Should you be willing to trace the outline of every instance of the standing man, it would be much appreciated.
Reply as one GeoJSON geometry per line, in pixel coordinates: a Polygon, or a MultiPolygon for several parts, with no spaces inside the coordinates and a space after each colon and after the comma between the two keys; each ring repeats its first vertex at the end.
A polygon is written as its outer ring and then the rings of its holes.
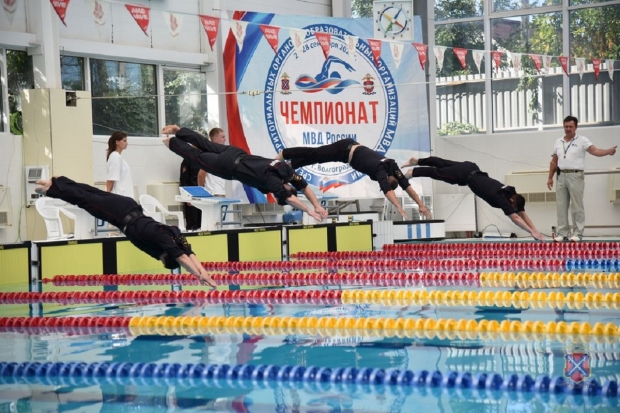
{"type": "MultiPolygon", "coordinates": [[[[199,168],[193,165],[188,160],[183,160],[180,169],[180,186],[197,186],[200,172],[202,172],[199,168]]],[[[188,202],[183,203],[183,210],[186,223],[186,228],[191,231],[200,229],[201,223],[202,212],[200,209],[193,206],[188,202]]]]}
{"type": "MultiPolygon", "coordinates": [[[[197,184],[204,187],[206,189],[215,197],[226,197],[225,186],[225,180],[217,176],[208,173],[201,168],[198,173],[197,184]]],[[[212,142],[223,145],[226,143],[226,139],[224,131],[220,128],[213,128],[209,133],[209,138],[212,142]]]]}
{"type": "Polygon", "coordinates": [[[600,149],[594,146],[587,137],[575,134],[578,127],[578,119],[573,116],[569,116],[564,119],[564,136],[556,140],[550,165],[547,185],[550,191],[553,186],[553,175],[557,173],[556,199],[557,213],[557,231],[554,241],[570,241],[577,242],[582,240],[585,223],[585,216],[583,200],[585,183],[584,176],[585,156],[586,152],[598,157],[616,154],[617,146],[607,149],[600,149]],[[569,204],[572,212],[573,229],[572,236],[569,232],[568,214],[569,204]]]}

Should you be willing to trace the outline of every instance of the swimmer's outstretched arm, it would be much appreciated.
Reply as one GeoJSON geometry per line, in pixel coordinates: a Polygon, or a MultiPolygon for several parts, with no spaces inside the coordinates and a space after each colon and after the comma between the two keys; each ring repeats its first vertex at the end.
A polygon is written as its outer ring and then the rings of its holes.
{"type": "Polygon", "coordinates": [[[200,279],[202,284],[206,284],[213,288],[216,288],[216,284],[212,278],[207,272],[194,254],[189,255],[183,254],[176,259],[182,267],[192,274],[200,279]]]}

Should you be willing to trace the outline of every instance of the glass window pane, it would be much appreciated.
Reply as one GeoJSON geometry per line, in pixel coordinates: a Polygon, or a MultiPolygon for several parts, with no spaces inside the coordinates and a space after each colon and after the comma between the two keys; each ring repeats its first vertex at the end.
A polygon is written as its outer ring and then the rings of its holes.
{"type": "Polygon", "coordinates": [[[493,103],[493,130],[537,128],[543,125],[561,125],[563,116],[562,72],[556,57],[551,59],[550,70],[548,74],[544,72],[544,65],[541,61],[540,74],[531,55],[539,56],[542,62],[544,56],[558,56],[562,54],[562,13],[545,13],[491,20],[492,42],[494,50],[503,51],[500,69],[494,74],[492,83],[493,103]],[[520,67],[515,70],[513,63],[515,59],[520,67]]]}
{"type": "Polygon", "coordinates": [[[620,5],[612,5],[603,7],[594,7],[570,11],[570,34],[571,66],[570,70],[571,104],[571,113],[578,118],[580,124],[620,124],[620,91],[620,84],[618,77],[619,61],[615,62],[616,73],[613,82],[609,75],[606,59],[618,59],[618,51],[620,51],[620,5]],[[598,81],[595,77],[592,61],[593,57],[602,59],[598,81]],[[578,73],[577,61],[573,58],[583,58],[585,64],[583,76],[578,73]]]}
{"type": "Polygon", "coordinates": [[[206,132],[207,124],[206,74],[193,71],[184,71],[164,70],[165,106],[165,124],[177,124],[197,131],[206,132]]]}
{"type": "Polygon", "coordinates": [[[75,91],[80,90],[85,90],[84,79],[84,58],[80,57],[64,56],[60,56],[61,74],[61,82],[63,90],[71,90],[75,91]]]}
{"type": "Polygon", "coordinates": [[[610,1],[614,1],[612,0],[570,0],[570,5],[572,6],[576,5],[591,4],[602,3],[610,1]]]}
{"type": "Polygon", "coordinates": [[[15,134],[23,134],[22,124],[21,99],[20,91],[26,89],[34,89],[34,78],[32,61],[32,57],[28,55],[26,51],[6,50],[7,74],[7,81],[9,108],[9,123],[10,131],[15,134]]]}
{"type": "Polygon", "coordinates": [[[484,15],[484,0],[435,0],[435,18],[437,21],[464,18],[468,18],[482,16],[484,15]]]}
{"type": "Polygon", "coordinates": [[[493,10],[496,11],[519,10],[524,9],[529,9],[538,7],[553,6],[557,6],[562,4],[562,0],[494,0],[493,5],[493,10]]]}
{"type": "Polygon", "coordinates": [[[484,51],[483,25],[483,21],[436,25],[435,41],[437,46],[446,46],[443,65],[442,67],[437,66],[437,81],[436,92],[437,120],[438,134],[443,135],[456,135],[476,133],[485,130],[486,102],[485,104],[484,59],[480,63],[480,69],[476,64],[473,57],[472,50],[484,51]],[[453,51],[452,47],[460,47],[468,49],[464,68],[453,51]]]}
{"type": "Polygon", "coordinates": [[[158,127],[155,66],[151,65],[113,61],[90,59],[92,104],[93,116],[93,133],[97,135],[108,135],[115,130],[122,130],[132,136],[159,136],[158,127]]]}

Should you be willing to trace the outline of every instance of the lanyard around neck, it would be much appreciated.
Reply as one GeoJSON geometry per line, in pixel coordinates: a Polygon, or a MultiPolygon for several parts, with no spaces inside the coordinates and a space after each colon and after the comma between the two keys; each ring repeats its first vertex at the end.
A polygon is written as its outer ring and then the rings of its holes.
{"type": "Polygon", "coordinates": [[[566,158],[566,155],[568,150],[572,145],[574,141],[577,137],[577,135],[574,135],[576,136],[572,138],[568,145],[568,147],[565,146],[565,142],[566,143],[564,139],[562,139],[564,155],[564,158],[566,158]]]}

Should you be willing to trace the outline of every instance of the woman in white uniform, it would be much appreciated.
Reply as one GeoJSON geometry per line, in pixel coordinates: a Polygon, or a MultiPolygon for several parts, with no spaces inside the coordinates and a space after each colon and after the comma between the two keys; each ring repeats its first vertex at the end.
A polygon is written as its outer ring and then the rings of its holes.
{"type": "Polygon", "coordinates": [[[121,156],[122,151],[126,149],[128,144],[126,132],[121,131],[115,131],[108,140],[107,157],[107,172],[106,191],[116,194],[129,197],[134,198],[133,182],[130,168],[126,161],[121,156]]]}

